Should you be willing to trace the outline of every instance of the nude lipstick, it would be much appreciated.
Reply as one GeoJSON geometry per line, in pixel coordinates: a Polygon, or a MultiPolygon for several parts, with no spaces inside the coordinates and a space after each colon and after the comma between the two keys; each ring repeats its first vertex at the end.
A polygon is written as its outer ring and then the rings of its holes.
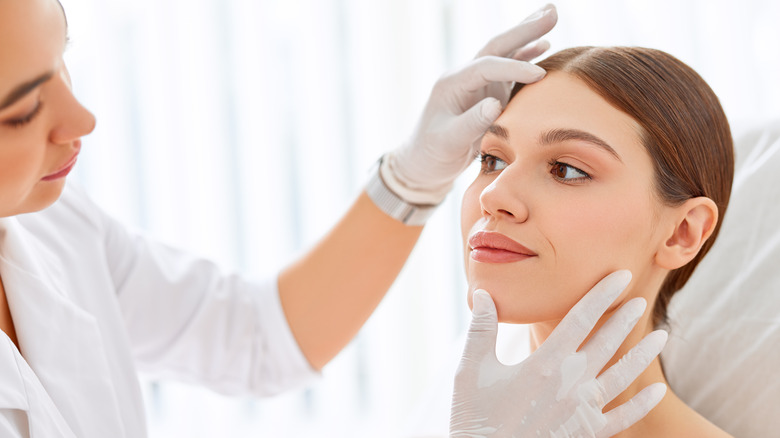
{"type": "Polygon", "coordinates": [[[502,234],[496,232],[478,231],[469,238],[469,247],[471,248],[470,257],[477,262],[490,263],[510,263],[525,260],[537,256],[537,254],[515,241],[502,234]]]}
{"type": "Polygon", "coordinates": [[[75,165],[80,151],[80,142],[78,142],[76,151],[73,156],[56,171],[53,173],[42,178],[43,181],[51,181],[66,177],[71,171],[75,165]]]}

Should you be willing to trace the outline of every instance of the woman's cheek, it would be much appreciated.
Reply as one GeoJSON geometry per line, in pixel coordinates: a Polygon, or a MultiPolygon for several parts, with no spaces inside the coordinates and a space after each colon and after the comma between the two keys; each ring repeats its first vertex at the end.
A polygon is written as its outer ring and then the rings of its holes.
{"type": "Polygon", "coordinates": [[[461,207],[461,228],[464,257],[464,266],[468,267],[469,252],[468,239],[472,229],[476,223],[481,217],[481,207],[479,201],[479,196],[481,193],[481,187],[477,186],[477,180],[464,192],[461,207]]]}

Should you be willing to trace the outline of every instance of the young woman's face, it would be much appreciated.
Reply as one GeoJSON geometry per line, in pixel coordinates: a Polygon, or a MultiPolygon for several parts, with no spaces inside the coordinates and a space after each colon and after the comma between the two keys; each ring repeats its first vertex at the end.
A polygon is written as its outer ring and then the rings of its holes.
{"type": "Polygon", "coordinates": [[[62,56],[65,48],[67,31],[64,13],[57,0],[0,0],[0,217],[35,211],[45,208],[58,198],[64,186],[65,177],[74,165],[81,146],[79,138],[91,132],[95,123],[94,116],[78,103],[71,92],[70,80],[62,56]]]}
{"type": "Polygon", "coordinates": [[[654,194],[652,163],[640,140],[638,123],[612,106],[578,79],[565,73],[553,72],[540,82],[526,86],[516,95],[482,140],[481,147],[482,161],[480,174],[465,193],[462,206],[462,228],[470,305],[472,291],[485,288],[496,302],[500,322],[530,323],[559,320],[601,278],[618,269],[631,269],[635,284],[652,270],[654,251],[663,237],[653,223],[665,210],[654,194]]]}

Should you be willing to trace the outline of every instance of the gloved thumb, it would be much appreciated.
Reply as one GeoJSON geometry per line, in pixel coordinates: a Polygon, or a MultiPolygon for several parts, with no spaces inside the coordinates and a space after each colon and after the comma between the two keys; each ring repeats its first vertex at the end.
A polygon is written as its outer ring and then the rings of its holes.
{"type": "Polygon", "coordinates": [[[455,119],[452,131],[453,135],[459,140],[467,141],[471,144],[476,141],[484,134],[487,129],[499,116],[502,110],[502,105],[498,99],[491,97],[486,97],[455,119]]]}
{"type": "Polygon", "coordinates": [[[472,299],[473,303],[472,308],[472,318],[467,337],[463,356],[473,359],[478,359],[486,356],[489,354],[495,355],[497,331],[497,314],[495,305],[489,293],[483,290],[479,289],[474,291],[472,299]]]}

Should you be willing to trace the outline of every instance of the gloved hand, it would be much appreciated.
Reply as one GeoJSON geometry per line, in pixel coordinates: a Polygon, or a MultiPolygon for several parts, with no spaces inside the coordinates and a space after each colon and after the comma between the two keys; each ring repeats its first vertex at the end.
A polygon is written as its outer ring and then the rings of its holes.
{"type": "Polygon", "coordinates": [[[557,20],[557,13],[553,5],[547,5],[512,29],[494,38],[481,50],[473,61],[458,71],[440,78],[434,86],[421,118],[410,140],[384,157],[380,170],[382,178],[389,189],[405,201],[413,204],[438,205],[450,190],[454,181],[473,159],[479,147],[479,142],[486,129],[497,119],[508,100],[513,82],[532,83],[544,77],[545,70],[527,62],[543,53],[550,46],[546,41],[536,41],[553,28],[557,20]]]}
{"type": "Polygon", "coordinates": [[[644,371],[665,345],[667,334],[662,329],[649,334],[617,363],[597,377],[639,319],[646,307],[645,299],[635,298],[624,305],[598,331],[578,353],[577,350],[599,319],[630,282],[630,271],[619,271],[606,277],[575,305],[544,343],[523,362],[510,366],[502,365],[495,356],[497,324],[496,310],[493,301],[485,291],[475,291],[473,297],[473,316],[464,351],[455,379],[450,426],[450,437],[568,437],[599,438],[610,437],[624,430],[646,415],[664,396],[667,387],[662,383],[649,385],[627,402],[603,415],[602,408],[619,394],[644,371]]]}

